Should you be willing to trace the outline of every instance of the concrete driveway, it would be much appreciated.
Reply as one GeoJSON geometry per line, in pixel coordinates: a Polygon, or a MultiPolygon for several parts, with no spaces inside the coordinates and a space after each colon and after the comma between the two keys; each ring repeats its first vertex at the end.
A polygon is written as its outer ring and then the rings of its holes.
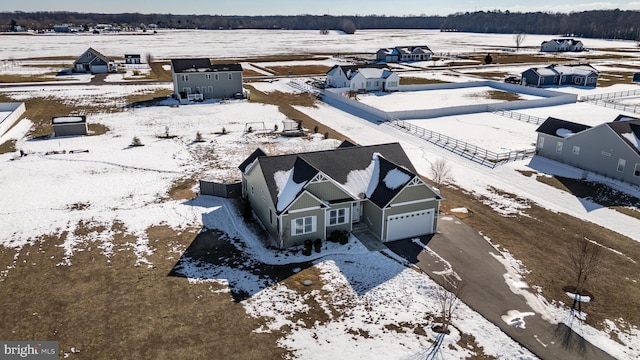
{"type": "Polygon", "coordinates": [[[515,321],[508,324],[503,318],[510,316],[509,312],[514,310],[520,313],[534,312],[522,295],[515,294],[507,285],[504,276],[507,272],[504,265],[494,257],[502,255],[473,229],[460,220],[452,216],[443,216],[438,223],[439,232],[431,236],[421,238],[422,242],[438,256],[434,256],[409,239],[389,243],[385,243],[389,249],[416,265],[439,283],[443,278],[438,273],[451,267],[465,282],[461,297],[463,302],[500,328],[508,335],[542,359],[574,360],[593,359],[612,359],[614,358],[585,340],[565,325],[552,324],[541,317],[539,313],[521,318],[524,322],[524,328],[516,325],[523,325],[515,321]]]}

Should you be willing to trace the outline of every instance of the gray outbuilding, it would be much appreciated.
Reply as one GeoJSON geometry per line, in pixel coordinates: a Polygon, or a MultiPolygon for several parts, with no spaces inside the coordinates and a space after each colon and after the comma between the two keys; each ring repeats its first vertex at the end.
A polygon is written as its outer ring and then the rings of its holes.
{"type": "Polygon", "coordinates": [[[54,131],[54,136],[58,137],[63,136],[78,136],[87,135],[88,131],[86,119],[86,116],[66,116],[64,117],[54,117],[52,120],[52,124],[54,131]]]}

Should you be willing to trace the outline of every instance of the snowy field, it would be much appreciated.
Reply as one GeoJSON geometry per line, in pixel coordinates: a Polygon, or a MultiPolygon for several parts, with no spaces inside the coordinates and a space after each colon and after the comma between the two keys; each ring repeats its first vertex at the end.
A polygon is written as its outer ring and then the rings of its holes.
{"type": "MultiPolygon", "coordinates": [[[[354,35],[346,35],[340,32],[332,31],[327,35],[322,35],[317,31],[257,30],[210,31],[206,30],[159,30],[157,34],[122,35],[112,34],[77,34],[7,35],[0,36],[0,59],[19,59],[52,56],[78,56],[88,48],[93,47],[108,57],[118,57],[131,53],[151,54],[157,59],[168,59],[174,57],[206,56],[214,58],[240,58],[266,55],[285,54],[340,53],[373,53],[380,48],[395,46],[399,44],[426,44],[437,54],[455,54],[469,52],[499,51],[507,47],[510,52],[515,45],[512,34],[474,34],[459,32],[441,32],[437,30],[406,30],[358,30],[354,35]]],[[[582,40],[586,48],[595,50],[602,49],[616,49],[625,50],[638,48],[635,41],[615,41],[575,38],[582,40]]],[[[550,35],[536,35],[528,34],[522,46],[539,48],[540,43],[558,36],[550,35]]]]}
{"type": "MultiPolygon", "coordinates": [[[[434,109],[449,106],[458,106],[484,104],[498,103],[505,102],[505,100],[492,99],[489,95],[489,91],[504,92],[488,86],[478,86],[467,88],[430,90],[418,91],[403,91],[387,93],[377,92],[358,95],[358,100],[362,103],[381,110],[386,111],[416,110],[423,109],[434,109]]],[[[541,97],[523,94],[518,94],[521,100],[527,100],[538,99],[541,97]]]]}
{"type": "MultiPolygon", "coordinates": [[[[21,158],[15,153],[0,155],[0,245],[18,250],[43,234],[73,233],[83,221],[108,228],[117,221],[138,240],[131,247],[138,265],[153,266],[150,258],[154,251],[145,229],[163,224],[177,230],[193,226],[220,229],[230,237],[241,238],[252,258],[269,264],[309,260],[302,257],[276,258],[234,214],[228,201],[200,196],[193,204],[165,199],[172,182],[188,176],[221,180],[239,178],[237,165],[258,146],[268,153],[287,153],[335,148],[339,142],[316,136],[307,139],[277,137],[270,130],[287,118],[274,106],[238,101],[169,107],[170,101],[158,106],[90,116],[87,122],[105,124],[111,131],[99,136],[54,138],[33,141],[25,137],[31,124],[26,118],[0,140],[18,139],[17,147],[29,155],[21,158]],[[267,130],[265,134],[243,134],[247,122],[267,130]],[[132,137],[139,137],[145,147],[131,147],[132,137]],[[196,131],[202,133],[205,143],[194,143],[196,131]],[[168,130],[174,139],[158,138],[168,130]]],[[[388,332],[384,326],[404,322],[415,328],[424,326],[424,319],[434,312],[433,294],[437,286],[433,281],[378,253],[369,253],[352,238],[348,252],[339,247],[326,249],[314,262],[320,271],[324,290],[334,294],[331,303],[345,304],[344,312],[322,325],[308,327],[290,320],[306,311],[306,298],[281,284],[271,284],[240,268],[210,267],[185,259],[179,271],[194,283],[209,282],[249,289],[254,294],[242,303],[249,316],[265,318],[265,324],[255,332],[280,332],[285,324],[292,330],[284,333],[278,344],[291,351],[295,357],[320,359],[353,358],[421,359],[433,336],[427,325],[425,337],[412,332],[388,332]],[[366,331],[371,338],[337,338],[333,335],[352,329],[366,331]]],[[[28,36],[0,36],[0,59],[77,55],[91,45],[108,56],[142,52],[161,58],[192,55],[232,58],[286,53],[337,52],[371,52],[380,47],[418,42],[428,44],[435,52],[480,51],[493,47],[512,46],[512,35],[445,33],[437,31],[358,31],[354,36],[337,33],[244,30],[240,31],[161,31],[156,35],[127,36],[125,42],[117,35],[46,35],[28,36]]],[[[547,208],[590,221],[640,241],[640,230],[635,219],[589,202],[520,174],[517,170],[533,170],[577,178],[582,172],[543,159],[517,161],[491,169],[471,162],[386,125],[375,124],[321,103],[315,108],[296,108],[364,145],[399,141],[420,174],[430,176],[430,162],[444,157],[452,167],[452,183],[485,199],[496,211],[506,216],[524,211],[522,201],[495,193],[495,189],[514,194],[547,208]]],[[[492,149],[521,149],[535,142],[535,126],[489,113],[411,121],[420,126],[492,149]]],[[[18,102],[38,97],[52,97],[73,104],[125,105],[126,96],[171,88],[170,84],[158,85],[53,86],[45,88],[25,86],[0,89],[2,93],[18,102]]],[[[533,355],[465,305],[454,319],[455,332],[448,337],[444,359],[461,359],[473,354],[455,343],[461,332],[473,335],[486,354],[503,359],[535,359],[533,355]]],[[[636,327],[622,333],[612,321],[608,331],[616,334],[622,343],[612,341],[609,333],[585,327],[584,337],[619,359],[640,358],[640,332],[636,327]]],[[[610,121],[621,112],[584,103],[517,111],[545,118],[551,116],[592,125],[610,121]]],[[[74,253],[85,250],[87,243],[95,244],[99,253],[109,258],[113,250],[112,231],[67,236],[64,244],[65,256],[59,266],[74,266],[74,253]]],[[[587,48],[636,49],[636,42],[582,39],[587,48]]],[[[251,84],[261,91],[295,91],[282,80],[251,84]]],[[[567,91],[582,94],[640,88],[630,85],[588,90],[567,87],[567,91]]],[[[550,305],[535,309],[561,323],[564,309],[550,305]]],[[[415,75],[464,81],[464,77],[429,72],[415,75]]],[[[525,46],[537,46],[552,36],[527,36],[525,46]]],[[[639,189],[600,178],[627,192],[637,193],[639,189]]],[[[411,98],[403,106],[423,108],[422,99],[411,98]]],[[[445,101],[468,101],[464,92],[458,92],[445,101]]],[[[331,305],[316,294],[311,294],[322,307],[331,305]]],[[[12,267],[0,271],[0,281],[12,271],[12,267]]],[[[518,273],[513,261],[504,271],[518,273]]],[[[288,65],[274,62],[270,66],[288,65]]]]}
{"type": "Polygon", "coordinates": [[[449,116],[430,119],[416,119],[405,121],[417,126],[476,146],[493,152],[500,153],[534,148],[537,137],[536,130],[538,126],[534,124],[524,122],[490,113],[477,113],[479,114],[449,116]]]}

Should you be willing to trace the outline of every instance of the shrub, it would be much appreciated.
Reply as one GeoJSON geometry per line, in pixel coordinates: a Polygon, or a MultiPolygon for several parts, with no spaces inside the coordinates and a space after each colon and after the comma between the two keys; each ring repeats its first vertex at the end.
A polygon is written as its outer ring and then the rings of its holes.
{"type": "Polygon", "coordinates": [[[243,197],[245,198],[242,198],[242,215],[245,222],[249,222],[252,218],[252,210],[251,205],[247,197],[243,197]]]}
{"type": "Polygon", "coordinates": [[[225,127],[223,127],[221,132],[222,134],[226,134],[227,132],[225,127]]]}
{"type": "Polygon", "coordinates": [[[329,134],[330,133],[326,132],[324,134],[324,139],[329,139],[329,134]]]}
{"type": "Polygon", "coordinates": [[[319,128],[317,125],[313,127],[315,128],[313,129],[314,133],[317,133],[319,129],[319,128]]]}
{"type": "Polygon", "coordinates": [[[132,140],[131,146],[142,146],[144,145],[141,141],[137,136],[134,136],[132,140]]]}
{"type": "Polygon", "coordinates": [[[204,142],[204,140],[201,133],[199,131],[196,133],[195,142],[204,142]]]}
{"type": "Polygon", "coordinates": [[[318,238],[316,240],[315,238],[313,245],[314,245],[314,249],[316,253],[320,253],[321,252],[322,240],[318,238]]]}
{"type": "Polygon", "coordinates": [[[329,241],[337,243],[344,244],[348,243],[348,232],[343,230],[334,230],[330,235],[328,239],[329,241]]]}
{"type": "Polygon", "coordinates": [[[304,241],[304,246],[303,253],[305,256],[309,256],[311,255],[312,247],[312,240],[308,239],[304,241]]]}
{"type": "Polygon", "coordinates": [[[274,127],[274,131],[278,131],[278,124],[275,124],[274,127]]]}

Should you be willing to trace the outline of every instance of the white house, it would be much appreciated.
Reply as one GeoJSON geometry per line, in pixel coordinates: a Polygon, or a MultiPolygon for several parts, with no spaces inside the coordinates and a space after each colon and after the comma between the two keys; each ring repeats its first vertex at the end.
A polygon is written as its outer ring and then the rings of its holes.
{"type": "Polygon", "coordinates": [[[326,87],[341,88],[349,88],[350,90],[362,92],[371,91],[393,91],[398,90],[399,84],[399,79],[398,75],[382,65],[367,65],[335,66],[328,71],[325,85],[326,87]]]}
{"type": "Polygon", "coordinates": [[[559,39],[554,39],[547,41],[541,42],[540,52],[579,52],[584,50],[583,43],[579,40],[565,38],[559,39]]]}
{"type": "Polygon", "coordinates": [[[376,53],[376,61],[381,62],[396,62],[421,61],[430,60],[433,53],[431,49],[428,46],[425,45],[421,46],[399,46],[391,48],[385,48],[379,49],[376,53]]]}

